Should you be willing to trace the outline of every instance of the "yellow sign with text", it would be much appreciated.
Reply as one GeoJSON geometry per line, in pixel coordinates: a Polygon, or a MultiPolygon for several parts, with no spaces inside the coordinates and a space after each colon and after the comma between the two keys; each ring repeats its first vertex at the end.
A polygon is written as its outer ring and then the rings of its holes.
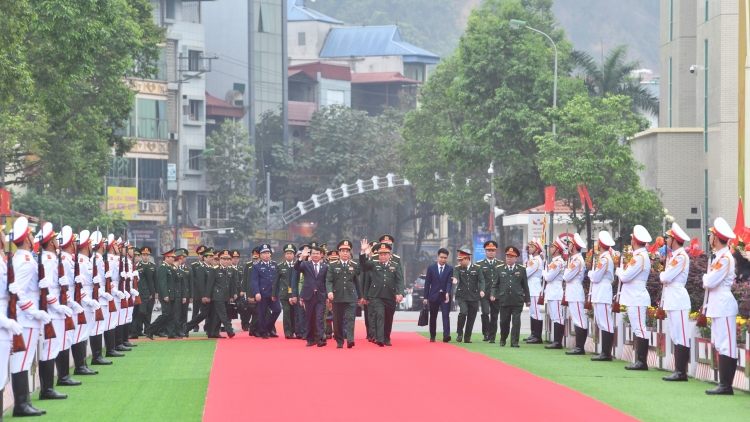
{"type": "Polygon", "coordinates": [[[125,220],[134,220],[137,218],[138,206],[138,189],[134,187],[108,187],[107,190],[108,199],[107,204],[107,209],[108,213],[121,212],[125,220]]]}

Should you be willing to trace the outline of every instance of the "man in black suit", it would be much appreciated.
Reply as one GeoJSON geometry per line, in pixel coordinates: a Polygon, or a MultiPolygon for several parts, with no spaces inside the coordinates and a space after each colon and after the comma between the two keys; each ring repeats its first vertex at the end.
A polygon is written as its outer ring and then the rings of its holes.
{"type": "Polygon", "coordinates": [[[314,336],[317,328],[317,343],[318,347],[322,347],[326,345],[324,324],[324,315],[326,304],[326,287],[325,282],[328,266],[322,259],[324,255],[322,248],[315,246],[312,250],[305,248],[294,266],[294,270],[298,271],[304,278],[299,298],[305,309],[307,324],[307,346],[313,346],[316,342],[314,336]],[[309,254],[311,261],[305,261],[309,254]]]}
{"type": "Polygon", "coordinates": [[[453,267],[447,264],[449,253],[448,249],[441,248],[438,252],[438,262],[432,264],[427,268],[424,291],[424,298],[423,302],[425,306],[429,306],[429,319],[430,341],[435,343],[437,313],[439,309],[442,313],[443,327],[443,342],[448,342],[451,340],[450,333],[450,320],[449,316],[450,308],[450,295],[453,277],[453,267]]]}

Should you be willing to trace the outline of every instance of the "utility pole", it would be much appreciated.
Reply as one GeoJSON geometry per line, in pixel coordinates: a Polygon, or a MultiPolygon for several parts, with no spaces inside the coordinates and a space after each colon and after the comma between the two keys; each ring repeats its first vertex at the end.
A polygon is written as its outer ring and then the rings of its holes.
{"type": "Polygon", "coordinates": [[[270,172],[266,172],[266,234],[265,239],[267,244],[269,241],[270,216],[270,172]]]}

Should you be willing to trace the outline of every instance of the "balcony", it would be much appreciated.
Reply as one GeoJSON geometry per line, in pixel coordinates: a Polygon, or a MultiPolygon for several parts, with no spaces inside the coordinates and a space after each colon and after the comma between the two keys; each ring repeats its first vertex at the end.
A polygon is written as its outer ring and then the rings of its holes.
{"type": "Polygon", "coordinates": [[[199,218],[197,224],[202,228],[223,228],[228,227],[229,221],[227,218],[199,218]]]}

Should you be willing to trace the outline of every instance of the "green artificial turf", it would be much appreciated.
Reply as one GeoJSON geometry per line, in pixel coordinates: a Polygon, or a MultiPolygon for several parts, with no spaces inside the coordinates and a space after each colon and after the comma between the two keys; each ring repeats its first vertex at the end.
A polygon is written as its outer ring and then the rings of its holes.
{"type": "MultiPolygon", "coordinates": [[[[623,361],[603,362],[590,362],[590,356],[566,356],[563,350],[546,350],[543,345],[527,345],[522,342],[520,348],[501,347],[481,341],[481,336],[474,336],[472,344],[450,343],[470,351],[483,354],[559,384],[569,387],[641,420],[650,421],[750,421],[750,395],[735,389],[735,396],[709,396],[704,393],[706,389],[712,388],[716,385],[691,379],[687,382],[667,382],[660,379],[669,372],[652,369],[648,371],[628,371],[623,368],[629,364],[623,361]]],[[[544,392],[540,390],[538,400],[543,400],[544,392]]],[[[419,333],[427,337],[429,333],[419,333]]],[[[541,419],[545,415],[536,415],[541,419]]]]}
{"type": "Polygon", "coordinates": [[[210,372],[216,345],[214,340],[187,341],[166,341],[138,342],[138,346],[121,358],[109,358],[115,364],[107,366],[90,366],[100,373],[94,376],[72,376],[84,383],[79,387],[55,387],[58,391],[68,394],[68,400],[38,400],[38,393],[32,394],[32,403],[35,407],[46,410],[47,414],[41,417],[60,421],[146,421],[150,420],[169,421],[198,421],[202,419],[210,372]]]}

